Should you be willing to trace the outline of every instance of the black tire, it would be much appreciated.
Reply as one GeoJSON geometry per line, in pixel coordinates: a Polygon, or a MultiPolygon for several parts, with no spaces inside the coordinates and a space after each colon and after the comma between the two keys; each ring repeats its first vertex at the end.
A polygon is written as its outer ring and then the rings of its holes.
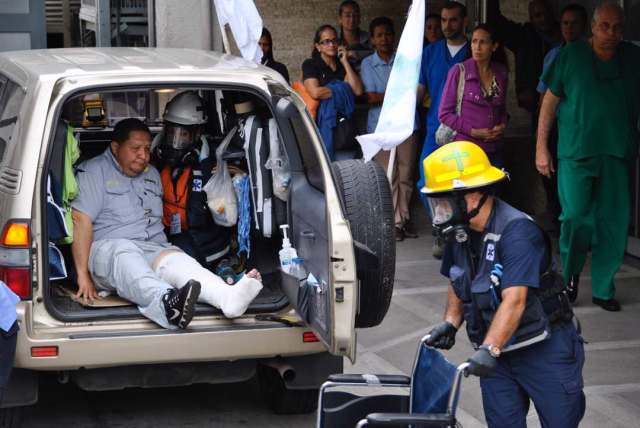
{"type": "Polygon", "coordinates": [[[383,169],[375,162],[365,163],[361,160],[346,160],[333,163],[333,167],[351,231],[354,240],[367,246],[377,257],[377,265],[358,266],[358,277],[360,281],[359,300],[359,309],[354,326],[361,328],[378,326],[382,321],[388,310],[391,300],[394,282],[396,253],[394,223],[393,203],[390,186],[383,169]]]}
{"type": "Polygon", "coordinates": [[[0,409],[0,428],[18,428],[22,426],[22,418],[23,414],[22,411],[22,407],[14,407],[10,408],[4,408],[0,409]]]}
{"type": "Polygon", "coordinates": [[[318,393],[319,389],[288,389],[278,371],[270,367],[262,365],[258,365],[257,370],[258,379],[262,396],[269,408],[276,414],[307,414],[315,411],[317,407],[318,393]]]}

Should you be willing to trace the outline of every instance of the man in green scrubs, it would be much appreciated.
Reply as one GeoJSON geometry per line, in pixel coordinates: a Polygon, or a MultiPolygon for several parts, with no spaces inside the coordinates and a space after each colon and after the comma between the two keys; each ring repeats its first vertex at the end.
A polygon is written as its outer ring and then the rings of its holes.
{"type": "Polygon", "coordinates": [[[556,172],[548,149],[549,132],[557,112],[559,131],[558,158],[558,190],[562,208],[561,221],[560,249],[565,279],[572,302],[577,297],[579,275],[584,265],[588,250],[592,251],[592,302],[609,311],[617,311],[621,308],[615,297],[614,276],[622,263],[627,239],[630,210],[629,174],[638,151],[638,120],[640,116],[640,48],[623,41],[624,16],[622,8],[614,3],[603,3],[595,11],[592,23],[592,39],[588,41],[577,41],[563,48],[541,79],[548,87],[542,103],[539,121],[536,154],[536,167],[541,174],[549,177],[556,172]]]}

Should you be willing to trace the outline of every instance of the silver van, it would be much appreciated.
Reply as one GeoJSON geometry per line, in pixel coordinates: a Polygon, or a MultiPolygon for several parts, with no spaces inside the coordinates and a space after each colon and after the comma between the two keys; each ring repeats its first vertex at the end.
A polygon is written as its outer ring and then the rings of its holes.
{"type": "Polygon", "coordinates": [[[395,265],[395,246],[391,196],[384,172],[373,162],[350,159],[331,163],[316,128],[300,97],[272,70],[233,56],[188,49],[105,48],[19,51],[0,54],[0,279],[22,298],[18,308],[19,333],[15,366],[0,416],[0,426],[19,426],[20,408],[37,402],[39,373],[56,371],[58,379],[91,391],[243,381],[257,375],[266,400],[275,413],[313,412],[319,387],[329,374],[342,371],[343,355],[353,361],[356,354],[356,328],[376,326],[384,319],[391,299],[395,265]],[[250,263],[262,272],[264,288],[244,316],[230,321],[213,307],[198,304],[192,324],[184,331],[164,330],[142,316],[134,305],[88,307],[70,297],[75,284],[68,245],[50,242],[51,220],[47,213],[48,185],[64,175],[64,153],[69,137],[77,140],[81,161],[100,154],[110,142],[113,125],[124,117],[140,117],[155,134],[161,131],[163,107],[172,95],[184,90],[196,90],[210,105],[208,135],[214,146],[238,120],[232,100],[251,100],[255,118],[278,135],[280,150],[287,162],[291,178],[287,200],[275,199],[269,189],[271,171],[264,167],[270,144],[265,140],[254,150],[241,150],[231,158],[262,182],[263,189],[253,195],[252,206],[261,206],[252,221],[250,263]],[[289,224],[291,242],[316,280],[313,285],[282,272],[277,255],[282,243],[279,225],[289,224]],[[66,275],[52,275],[50,246],[55,244],[66,264],[66,275]]]}

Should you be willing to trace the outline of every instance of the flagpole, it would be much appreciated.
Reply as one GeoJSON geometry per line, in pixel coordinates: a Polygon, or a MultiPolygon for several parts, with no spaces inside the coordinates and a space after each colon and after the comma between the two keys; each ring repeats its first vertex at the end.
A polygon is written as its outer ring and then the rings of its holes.
{"type": "Polygon", "coordinates": [[[218,12],[218,6],[217,1],[213,0],[213,5],[215,17],[219,27],[222,39],[223,45],[223,53],[231,53],[230,45],[227,33],[225,24],[221,20],[220,16],[218,12]]]}
{"type": "Polygon", "coordinates": [[[390,152],[389,160],[387,168],[387,176],[390,186],[393,186],[393,176],[394,172],[395,164],[396,153],[397,147],[393,147],[390,152]]]}

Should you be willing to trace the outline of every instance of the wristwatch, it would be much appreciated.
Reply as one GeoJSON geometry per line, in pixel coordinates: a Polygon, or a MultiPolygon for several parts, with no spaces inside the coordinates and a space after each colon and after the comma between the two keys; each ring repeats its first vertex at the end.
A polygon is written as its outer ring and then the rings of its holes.
{"type": "Polygon", "coordinates": [[[501,349],[497,346],[492,344],[484,344],[479,347],[479,349],[486,349],[492,357],[496,358],[500,357],[501,353],[501,349]]]}

